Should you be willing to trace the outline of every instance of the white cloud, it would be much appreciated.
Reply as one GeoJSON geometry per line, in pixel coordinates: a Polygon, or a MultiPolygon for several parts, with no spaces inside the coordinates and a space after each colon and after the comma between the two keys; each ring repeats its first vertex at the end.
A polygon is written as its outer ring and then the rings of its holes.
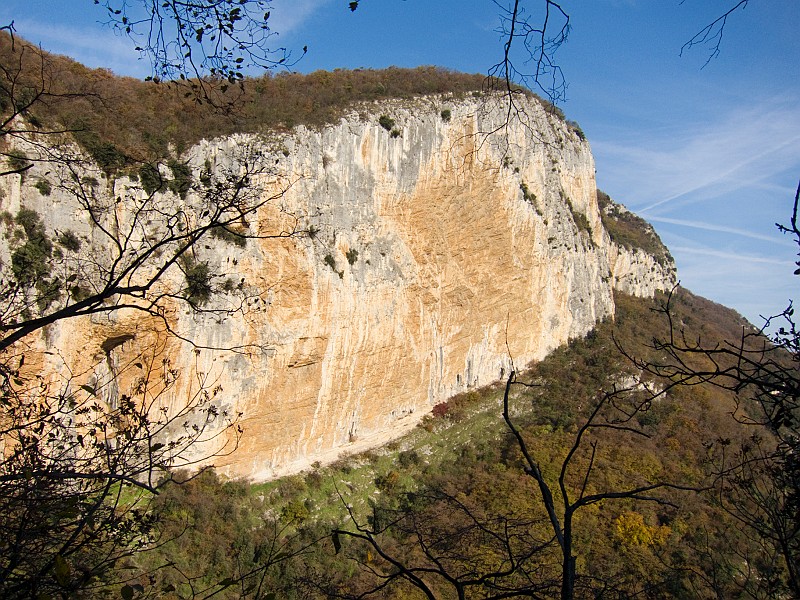
{"type": "Polygon", "coordinates": [[[271,7],[271,14],[269,22],[270,28],[282,35],[288,35],[294,30],[298,28],[317,11],[330,2],[330,0],[273,0],[271,7]]]}
{"type": "Polygon", "coordinates": [[[779,265],[787,268],[792,267],[793,263],[791,261],[768,257],[751,255],[737,252],[729,252],[718,250],[696,247],[679,246],[670,248],[671,253],[687,255],[690,254],[710,258],[727,260],[739,265],[744,263],[755,264],[764,264],[779,265]]]}
{"type": "Polygon", "coordinates": [[[749,108],[733,108],[713,124],[688,124],[680,131],[647,131],[623,144],[599,142],[592,143],[605,181],[612,180],[614,188],[627,190],[631,197],[625,200],[643,213],[659,208],[660,212],[677,201],[683,205],[720,197],[732,191],[749,187],[774,185],[769,178],[800,163],[800,158],[794,150],[800,140],[800,110],[797,102],[786,99],[751,103],[749,108]]]}
{"type": "Polygon", "coordinates": [[[791,261],[781,261],[766,257],[691,247],[676,246],[670,249],[679,265],[679,278],[684,285],[693,292],[736,309],[752,323],[758,325],[763,324],[763,317],[778,313],[785,308],[791,298],[800,298],[797,288],[797,278],[790,276],[795,267],[791,261]]]}
{"type": "Polygon", "coordinates": [[[20,35],[33,43],[40,44],[44,50],[52,53],[66,55],[91,68],[107,68],[120,75],[143,77],[149,74],[149,63],[145,60],[139,60],[139,55],[130,39],[116,34],[109,28],[105,27],[99,23],[93,26],[75,26],[44,24],[30,20],[17,20],[15,26],[20,35]]]}
{"type": "Polygon", "coordinates": [[[691,220],[670,218],[666,217],[649,217],[648,220],[655,223],[664,223],[708,231],[712,231],[724,233],[728,233],[753,239],[779,244],[786,246],[793,246],[793,244],[785,238],[780,237],[776,235],[765,235],[739,228],[691,220]]]}

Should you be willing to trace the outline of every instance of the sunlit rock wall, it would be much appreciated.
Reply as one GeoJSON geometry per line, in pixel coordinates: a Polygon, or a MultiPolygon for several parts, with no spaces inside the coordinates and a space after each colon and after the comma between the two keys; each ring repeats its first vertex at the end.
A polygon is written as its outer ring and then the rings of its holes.
{"type": "MultiPolygon", "coordinates": [[[[288,134],[236,135],[199,144],[185,155],[196,170],[223,167],[235,152],[258,150],[272,167],[258,182],[273,199],[260,211],[253,227],[265,238],[251,241],[243,249],[219,239],[205,238],[196,253],[219,277],[241,283],[248,296],[242,310],[231,315],[199,314],[179,304],[165,314],[169,325],[196,346],[170,339],[158,322],[132,311],[49,328],[46,341],[64,364],[105,365],[94,377],[140,377],[125,359],[151,350],[180,375],[162,399],[174,412],[202,387],[213,388],[232,415],[240,411],[243,434],[235,453],[215,461],[226,473],[262,479],[301,468],[314,461],[333,459],[339,450],[390,440],[452,394],[501,379],[513,365],[526,365],[572,337],[580,336],[614,312],[613,287],[644,296],[669,286],[674,270],[656,268],[647,256],[615,247],[602,227],[597,205],[594,164],[588,143],[534,100],[516,99],[520,108],[510,119],[506,99],[487,97],[455,100],[435,97],[361,106],[336,124],[315,131],[301,127],[288,134]],[[381,114],[394,119],[395,134],[378,125],[381,114]],[[270,237],[288,231],[298,232],[289,237],[270,237]]],[[[40,209],[53,229],[81,216],[68,195],[36,196],[31,184],[7,179],[2,209],[13,213],[21,204],[40,209]]],[[[123,200],[131,182],[122,177],[105,187],[123,200]]],[[[208,307],[223,307],[228,299],[214,296],[208,307]]],[[[167,277],[181,278],[176,268],[167,277]]]]}

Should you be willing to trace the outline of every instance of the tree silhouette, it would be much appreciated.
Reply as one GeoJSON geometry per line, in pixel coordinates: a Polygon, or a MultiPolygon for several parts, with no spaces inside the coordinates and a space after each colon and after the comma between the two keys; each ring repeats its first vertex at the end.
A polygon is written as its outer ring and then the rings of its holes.
{"type": "MultiPolygon", "coordinates": [[[[226,286],[203,259],[201,243],[214,237],[241,249],[250,239],[293,236],[296,223],[289,215],[287,228],[264,234],[249,224],[257,212],[283,195],[264,192],[273,166],[258,143],[242,141],[223,164],[197,164],[177,156],[159,163],[136,162],[112,149],[103,169],[80,148],[67,128],[43,125],[34,115],[55,101],[87,100],[85,95],[56,89],[54,67],[44,52],[0,33],[9,60],[0,65],[0,145],[2,190],[12,190],[20,205],[2,215],[3,240],[0,246],[0,525],[0,595],[8,598],[61,597],[109,584],[104,578],[123,559],[149,546],[154,532],[148,501],[166,484],[175,468],[204,464],[235,449],[239,438],[238,415],[229,412],[216,379],[199,368],[177,371],[170,358],[178,343],[196,345],[173,328],[175,309],[229,316],[246,312],[249,293],[245,286],[226,286]],[[111,324],[98,357],[67,358],[66,350],[86,347],[94,322],[111,324]],[[46,340],[54,328],[72,323],[69,348],[54,349],[46,340]],[[129,330],[112,326],[129,318],[137,318],[144,326],[129,330]],[[114,187],[122,176],[127,184],[114,187]]],[[[222,348],[240,352],[259,351],[256,346],[222,348]]]]}
{"type": "MultiPolygon", "coordinates": [[[[609,594],[625,595],[661,582],[632,581],[632,572],[603,572],[587,560],[579,570],[576,565],[578,556],[577,539],[586,540],[586,521],[580,521],[581,514],[595,510],[608,513],[616,503],[621,506],[652,504],[678,511],[681,495],[711,489],[716,476],[699,479],[687,476],[628,473],[626,479],[609,486],[604,471],[613,467],[612,451],[621,444],[653,436],[645,425],[658,383],[634,380],[595,394],[585,415],[575,415],[576,425],[569,435],[565,450],[554,463],[546,450],[532,444],[535,435],[516,424],[517,403],[539,403],[528,392],[536,391],[539,384],[524,383],[513,370],[507,378],[503,395],[503,418],[522,471],[512,488],[498,483],[494,502],[476,491],[489,484],[472,480],[478,476],[465,474],[461,480],[429,485],[409,493],[399,506],[376,506],[368,522],[363,522],[350,509],[350,524],[333,530],[334,544],[341,552],[345,540],[353,539],[369,547],[372,555],[364,566],[364,551],[353,550],[354,557],[380,582],[367,593],[403,583],[418,589],[429,598],[458,597],[510,598],[523,596],[573,598],[609,594]]],[[[618,527],[634,536],[659,536],[657,531],[625,513],[618,520],[618,527]]],[[[360,589],[351,597],[363,597],[360,589]]],[[[669,563],[660,566],[670,572],[669,563]]],[[[624,378],[618,373],[607,377],[624,378]]]]}
{"type": "MultiPolygon", "coordinates": [[[[770,593],[800,595],[800,462],[798,455],[800,448],[800,332],[795,324],[793,303],[780,313],[767,319],[761,328],[743,328],[739,338],[710,345],[702,340],[687,337],[683,324],[674,319],[669,300],[662,309],[668,324],[668,334],[663,338],[653,340],[652,347],[662,356],[662,360],[654,361],[632,356],[634,363],[644,371],[669,381],[668,388],[709,384],[733,392],[735,401],[732,413],[735,419],[753,430],[744,442],[733,446],[728,439],[724,444],[727,454],[719,472],[718,503],[734,518],[757,535],[784,565],[771,577],[753,578],[748,584],[767,587],[770,593]]],[[[800,250],[800,230],[797,223],[800,188],[798,184],[789,225],[776,224],[780,231],[792,236],[800,250]]]]}

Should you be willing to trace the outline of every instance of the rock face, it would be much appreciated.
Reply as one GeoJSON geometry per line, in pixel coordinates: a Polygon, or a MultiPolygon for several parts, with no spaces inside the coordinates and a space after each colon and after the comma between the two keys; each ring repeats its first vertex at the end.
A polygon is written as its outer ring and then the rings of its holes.
{"type": "MultiPolygon", "coordinates": [[[[353,445],[387,441],[455,393],[498,380],[512,368],[537,360],[570,338],[584,335],[600,320],[614,316],[613,289],[646,296],[675,283],[674,265],[657,263],[651,255],[614,244],[600,221],[591,148],[575,131],[533,99],[521,100],[520,112],[506,123],[508,105],[502,98],[485,97],[457,100],[432,97],[362,106],[333,126],[257,136],[240,135],[200,143],[185,155],[196,172],[229,164],[234,153],[255,147],[271,169],[260,177],[261,193],[274,196],[250,226],[265,237],[249,241],[244,249],[217,238],[205,238],[197,258],[208,263],[211,271],[249,291],[243,310],[224,315],[180,309],[166,315],[171,327],[197,347],[154,333],[164,328],[134,310],[111,313],[111,317],[66,321],[48,329],[45,346],[58,348],[66,364],[82,364],[97,377],[119,377],[125,357],[153,347],[183,376],[171,390],[168,403],[186,402],[202,381],[221,389],[220,395],[232,412],[242,412],[243,435],[234,454],[215,462],[228,474],[263,479],[295,470],[353,445]],[[241,353],[223,349],[257,347],[261,351],[241,353]],[[285,230],[299,232],[289,237],[266,237],[285,230]],[[379,124],[381,115],[395,121],[387,128],[379,124]]],[[[38,196],[29,175],[25,182],[6,176],[2,209],[14,213],[22,206],[40,210],[49,229],[62,229],[79,214],[70,195],[38,196]]],[[[124,176],[106,185],[106,194],[123,198],[137,187],[124,176]]],[[[222,294],[211,297],[209,308],[222,307],[227,300],[222,294]]],[[[74,222],[70,227],[80,232],[90,226],[74,222]]],[[[175,268],[166,277],[180,278],[175,268]]]]}

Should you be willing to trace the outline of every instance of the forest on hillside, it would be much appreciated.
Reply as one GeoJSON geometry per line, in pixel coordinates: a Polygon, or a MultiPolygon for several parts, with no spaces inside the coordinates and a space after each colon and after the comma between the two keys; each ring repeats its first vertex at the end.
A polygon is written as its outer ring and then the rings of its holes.
{"type": "MultiPolygon", "coordinates": [[[[357,103],[440,94],[454,98],[474,94],[479,96],[497,84],[485,75],[460,73],[436,67],[320,71],[305,75],[291,72],[267,73],[258,79],[249,78],[233,83],[223,80],[206,80],[203,95],[194,94],[188,85],[166,82],[157,84],[114,75],[103,69],[89,69],[66,57],[48,54],[19,39],[13,43],[9,34],[0,30],[0,64],[8,65],[6,91],[0,90],[0,110],[8,111],[18,107],[38,132],[69,131],[100,166],[110,174],[179,155],[196,142],[236,132],[255,133],[277,130],[288,130],[297,125],[317,127],[337,121],[357,103]],[[37,99],[34,89],[44,93],[37,99]]],[[[542,100],[549,109],[561,114],[557,108],[542,100]]],[[[532,94],[519,87],[520,93],[532,94]]]]}

